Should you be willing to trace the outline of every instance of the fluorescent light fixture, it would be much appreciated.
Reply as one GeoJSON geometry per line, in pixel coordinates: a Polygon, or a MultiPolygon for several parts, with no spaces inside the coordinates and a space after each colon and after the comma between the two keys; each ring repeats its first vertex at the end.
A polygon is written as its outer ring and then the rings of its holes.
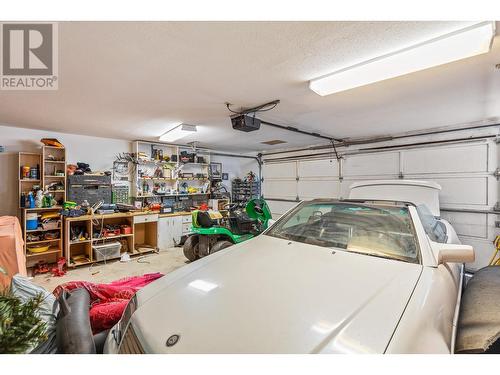
{"type": "Polygon", "coordinates": [[[218,287],[218,285],[213,283],[209,282],[199,279],[197,279],[188,284],[191,287],[204,292],[208,292],[218,287]]]}
{"type": "Polygon", "coordinates": [[[192,125],[182,124],[182,122],[159,137],[160,140],[166,142],[173,142],[180,139],[185,137],[197,131],[196,125],[192,125]]]}
{"type": "Polygon", "coordinates": [[[489,52],[495,32],[495,22],[481,22],[468,27],[389,54],[385,55],[348,67],[310,81],[309,88],[318,94],[324,96],[362,86],[426,69],[481,54],[489,52]]]}

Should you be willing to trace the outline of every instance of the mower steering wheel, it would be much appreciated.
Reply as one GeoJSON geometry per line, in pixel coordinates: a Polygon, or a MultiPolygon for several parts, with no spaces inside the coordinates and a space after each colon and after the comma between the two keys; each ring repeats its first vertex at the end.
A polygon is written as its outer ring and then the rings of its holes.
{"type": "Polygon", "coordinates": [[[257,214],[262,215],[264,214],[264,212],[262,208],[260,206],[256,205],[254,206],[254,210],[257,214]]]}
{"type": "Polygon", "coordinates": [[[238,206],[238,204],[236,203],[228,203],[223,206],[223,209],[230,211],[231,211],[237,208],[238,206]]]}

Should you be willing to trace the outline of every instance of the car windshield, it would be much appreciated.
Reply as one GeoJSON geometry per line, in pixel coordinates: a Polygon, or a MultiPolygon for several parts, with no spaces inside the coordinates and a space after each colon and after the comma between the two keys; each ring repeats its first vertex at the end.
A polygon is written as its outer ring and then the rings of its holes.
{"type": "Polygon", "coordinates": [[[417,243],[410,214],[406,206],[370,204],[347,202],[305,202],[279,220],[265,235],[293,241],[325,247],[342,249],[351,252],[411,262],[418,262],[418,254],[417,243]]]}

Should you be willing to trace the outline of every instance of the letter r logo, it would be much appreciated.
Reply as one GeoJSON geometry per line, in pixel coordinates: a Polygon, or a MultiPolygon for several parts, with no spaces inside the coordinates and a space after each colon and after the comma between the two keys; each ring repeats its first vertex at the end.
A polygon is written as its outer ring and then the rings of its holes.
{"type": "Polygon", "coordinates": [[[14,75],[18,76],[29,75],[36,75],[40,76],[53,74],[53,24],[2,24],[2,57],[3,75],[14,75]]]}

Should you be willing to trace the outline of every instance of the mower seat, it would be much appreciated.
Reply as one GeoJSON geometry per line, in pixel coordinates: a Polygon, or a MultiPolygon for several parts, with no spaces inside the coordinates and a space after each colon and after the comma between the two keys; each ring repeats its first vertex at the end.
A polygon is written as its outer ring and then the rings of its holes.
{"type": "Polygon", "coordinates": [[[211,219],[211,218],[208,212],[204,211],[198,211],[197,214],[197,221],[198,225],[202,228],[210,228],[216,225],[217,223],[215,220],[211,219]]]}
{"type": "Polygon", "coordinates": [[[232,232],[239,235],[251,233],[252,234],[257,234],[257,228],[258,220],[251,218],[245,213],[239,211],[239,213],[229,218],[230,227],[232,232]]]}

